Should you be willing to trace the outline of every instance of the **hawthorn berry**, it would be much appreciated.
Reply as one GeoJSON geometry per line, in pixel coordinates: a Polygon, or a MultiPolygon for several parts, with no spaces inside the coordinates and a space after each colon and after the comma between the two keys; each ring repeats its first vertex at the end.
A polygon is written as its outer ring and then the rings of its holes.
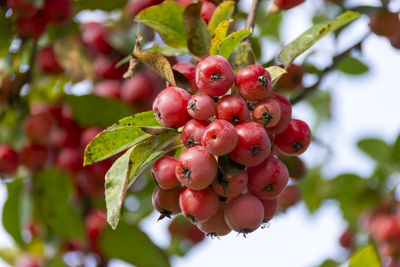
{"type": "Polygon", "coordinates": [[[181,192],[179,198],[179,202],[182,212],[192,223],[196,224],[199,222],[207,220],[214,216],[217,213],[219,205],[219,200],[217,194],[213,190],[209,188],[205,188],[201,190],[195,190],[188,188],[184,188],[181,192]]]}
{"type": "Polygon", "coordinates": [[[179,203],[179,199],[181,188],[179,187],[174,188],[170,190],[166,190],[159,188],[161,187],[156,186],[154,189],[152,196],[152,202],[154,207],[157,211],[161,213],[161,214],[158,220],[160,220],[166,217],[170,218],[171,216],[172,215],[179,214],[181,211],[179,203]]]}
{"type": "Polygon", "coordinates": [[[216,118],[225,120],[235,125],[245,122],[249,119],[249,112],[248,107],[246,103],[240,96],[234,95],[226,95],[217,103],[216,110],[216,118]]]}
{"type": "Polygon", "coordinates": [[[288,127],[281,133],[274,136],[274,142],[276,146],[280,152],[286,155],[298,155],[303,153],[308,147],[311,141],[311,131],[308,125],[302,120],[292,119],[290,122],[288,127]]]}
{"type": "Polygon", "coordinates": [[[219,119],[215,120],[207,126],[201,139],[201,143],[204,148],[210,153],[214,155],[219,156],[227,154],[232,151],[235,147],[238,139],[238,135],[235,128],[232,124],[225,120],[219,119]]]}
{"type": "Polygon", "coordinates": [[[194,119],[190,119],[185,125],[182,131],[180,136],[182,144],[187,148],[189,148],[197,145],[201,145],[201,140],[204,133],[208,125],[206,122],[194,119]]]}
{"type": "Polygon", "coordinates": [[[11,147],[5,144],[0,144],[0,176],[1,178],[1,174],[14,174],[18,167],[19,161],[17,152],[11,147]]]}
{"type": "Polygon", "coordinates": [[[280,118],[281,110],[280,112],[280,107],[277,101],[273,99],[268,98],[261,101],[254,107],[254,108],[252,112],[252,117],[253,121],[258,123],[264,127],[266,129],[274,126],[279,122],[280,118]]]}
{"type": "Polygon", "coordinates": [[[188,113],[194,118],[200,120],[207,120],[214,116],[216,107],[214,100],[209,96],[205,94],[198,94],[192,96],[188,103],[187,110],[188,108],[188,113]]]}
{"type": "Polygon", "coordinates": [[[19,155],[20,160],[21,164],[31,171],[36,171],[41,169],[45,167],[45,166],[48,161],[49,155],[49,151],[47,147],[42,145],[34,144],[29,144],[25,145],[19,155]]]}
{"type": "Polygon", "coordinates": [[[292,91],[296,89],[301,86],[304,73],[303,67],[299,65],[292,63],[287,69],[287,73],[281,76],[277,83],[277,87],[282,90],[292,91]]]}
{"type": "Polygon", "coordinates": [[[179,182],[176,177],[175,173],[176,163],[177,162],[176,158],[167,156],[164,156],[157,160],[154,164],[151,170],[152,175],[154,178],[157,184],[161,189],[168,190],[175,188],[179,186],[179,182]]]}
{"type": "Polygon", "coordinates": [[[230,233],[232,231],[231,230],[227,224],[226,224],[224,215],[225,211],[226,204],[220,201],[217,213],[212,217],[208,220],[199,222],[197,225],[198,228],[209,236],[213,238],[214,237],[224,236],[230,233]]]}
{"type": "Polygon", "coordinates": [[[271,77],[268,71],[259,65],[252,65],[245,67],[238,71],[235,77],[235,84],[237,88],[239,93],[244,99],[253,101],[265,99],[271,92],[271,77]]]}
{"type": "Polygon", "coordinates": [[[267,128],[267,132],[271,134],[277,134],[283,132],[288,126],[290,122],[292,114],[292,107],[290,103],[286,97],[278,93],[272,92],[269,97],[269,99],[272,99],[277,101],[279,105],[280,109],[280,119],[278,123],[274,126],[267,128]]]}
{"type": "Polygon", "coordinates": [[[212,186],[213,189],[219,196],[227,198],[233,198],[241,194],[247,187],[248,180],[248,176],[246,170],[244,170],[231,177],[228,177],[221,174],[219,174],[213,183],[212,186]]]}

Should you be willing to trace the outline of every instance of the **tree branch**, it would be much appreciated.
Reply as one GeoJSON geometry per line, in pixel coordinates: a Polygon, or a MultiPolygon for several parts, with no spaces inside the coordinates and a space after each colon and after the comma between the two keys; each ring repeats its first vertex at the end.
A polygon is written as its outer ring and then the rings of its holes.
{"type": "Polygon", "coordinates": [[[249,29],[254,27],[256,14],[257,8],[258,8],[259,0],[253,0],[251,8],[248,14],[246,22],[245,29],[249,29]]]}

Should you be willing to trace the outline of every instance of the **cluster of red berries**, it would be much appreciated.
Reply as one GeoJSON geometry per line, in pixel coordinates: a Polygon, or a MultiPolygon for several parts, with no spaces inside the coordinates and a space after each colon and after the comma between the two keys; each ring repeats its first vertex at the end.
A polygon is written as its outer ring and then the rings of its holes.
{"type": "Polygon", "coordinates": [[[255,231],[263,222],[268,222],[276,212],[278,203],[277,199],[288,183],[289,174],[286,165],[274,155],[276,150],[286,155],[298,155],[304,152],[311,142],[311,130],[303,121],[291,118],[291,105],[284,96],[271,91],[271,77],[267,70],[258,65],[252,65],[242,69],[235,75],[228,61],[223,57],[215,55],[201,60],[196,67],[187,62],[178,64],[186,66],[185,76],[189,79],[192,92],[198,92],[193,95],[179,87],[169,87],[160,92],[153,104],[153,112],[159,123],[168,127],[179,128],[184,126],[181,135],[182,144],[187,148],[176,158],[165,156],[156,161],[151,171],[157,184],[153,194],[153,205],[161,213],[161,217],[182,213],[201,230],[213,236],[224,236],[232,230],[245,234],[255,231]],[[219,163],[223,159],[227,159],[234,172],[224,172],[219,163]],[[238,95],[229,93],[233,88],[237,89],[238,95]]]}

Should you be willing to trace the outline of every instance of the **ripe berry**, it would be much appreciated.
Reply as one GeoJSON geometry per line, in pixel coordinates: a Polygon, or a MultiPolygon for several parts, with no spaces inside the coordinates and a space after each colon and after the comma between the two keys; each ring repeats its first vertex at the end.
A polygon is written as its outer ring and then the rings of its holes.
{"type": "Polygon", "coordinates": [[[300,201],[302,197],[302,193],[300,189],[297,185],[290,185],[286,187],[278,198],[278,201],[280,209],[285,210],[290,207],[295,205],[296,203],[300,201]]]}
{"type": "Polygon", "coordinates": [[[287,73],[281,76],[277,83],[277,87],[280,89],[290,91],[294,90],[301,86],[304,73],[302,66],[292,63],[287,69],[287,73]]]}
{"type": "Polygon", "coordinates": [[[25,253],[23,254],[22,254],[15,260],[14,267],[42,267],[43,265],[40,260],[36,258],[32,255],[25,253]]]}
{"type": "Polygon", "coordinates": [[[90,48],[94,49],[99,52],[102,53],[106,54],[112,51],[112,48],[107,39],[108,39],[108,33],[105,27],[101,24],[97,22],[91,22],[83,24],[82,29],[82,39],[85,44],[90,48]]]}
{"type": "Polygon", "coordinates": [[[209,186],[215,178],[217,174],[218,167],[216,159],[201,146],[196,146],[186,150],[179,155],[176,166],[175,173],[178,180],[184,185],[189,188],[196,190],[200,190],[205,188],[209,186]]]}
{"type": "Polygon", "coordinates": [[[47,73],[62,73],[63,71],[62,67],[60,66],[58,62],[52,46],[48,46],[43,48],[38,52],[37,57],[37,61],[40,68],[42,72],[47,73]]]}
{"type": "Polygon", "coordinates": [[[17,14],[19,18],[28,19],[28,18],[32,18],[38,11],[38,9],[32,4],[34,3],[24,0],[6,0],[7,7],[17,14]]]}
{"type": "Polygon", "coordinates": [[[9,146],[5,144],[0,144],[0,176],[1,178],[1,174],[14,174],[18,167],[19,162],[17,152],[9,146]]]}
{"type": "Polygon", "coordinates": [[[102,210],[91,210],[90,212],[85,219],[85,225],[86,233],[88,237],[91,247],[94,251],[99,252],[97,242],[100,236],[104,229],[107,225],[107,219],[106,212],[102,210]]]}
{"type": "Polygon", "coordinates": [[[242,123],[247,121],[249,117],[249,111],[246,103],[240,96],[234,95],[226,95],[217,103],[216,110],[216,117],[219,119],[223,119],[235,125],[242,123]]]}
{"type": "Polygon", "coordinates": [[[229,90],[232,85],[234,81],[234,74],[232,69],[229,63],[226,59],[221,56],[217,55],[213,55],[206,58],[200,61],[196,67],[196,83],[199,89],[205,93],[210,96],[222,96],[229,90]]]}
{"type": "Polygon", "coordinates": [[[245,235],[254,231],[260,226],[263,221],[264,215],[264,209],[262,204],[260,200],[256,197],[250,194],[244,194],[230,200],[227,204],[225,211],[225,220],[228,226],[233,230],[237,232],[242,233],[245,235]]]}
{"type": "Polygon", "coordinates": [[[21,164],[31,171],[35,171],[44,168],[47,162],[49,157],[49,153],[48,149],[44,146],[35,144],[27,144],[22,150],[19,155],[21,164]]]}
{"type": "Polygon", "coordinates": [[[116,67],[116,66],[120,59],[116,58],[110,58],[100,54],[98,54],[95,58],[93,63],[95,76],[98,78],[111,79],[121,79],[123,75],[125,72],[125,65],[120,65],[122,66],[116,67]]]}
{"type": "Polygon", "coordinates": [[[190,100],[187,107],[188,111],[189,114],[194,118],[200,120],[207,120],[211,118],[211,117],[215,115],[215,103],[213,99],[209,96],[205,94],[200,94],[196,95],[193,95],[190,100]]]}
{"type": "Polygon", "coordinates": [[[157,211],[161,213],[161,214],[158,220],[162,219],[165,217],[171,218],[171,215],[179,214],[181,211],[179,204],[179,199],[181,188],[179,187],[169,190],[160,189],[157,185],[154,189],[152,196],[152,202],[154,207],[157,211]]]}
{"type": "Polygon", "coordinates": [[[47,22],[41,14],[40,12],[35,15],[35,16],[28,18],[19,18],[17,21],[17,27],[19,35],[23,37],[31,37],[37,39],[45,32],[47,24],[47,22]]]}
{"type": "Polygon", "coordinates": [[[370,233],[371,235],[376,241],[381,242],[391,240],[397,240],[400,236],[400,225],[399,225],[394,217],[388,214],[384,214],[374,217],[372,220],[370,228],[370,233]]]}
{"type": "Polygon", "coordinates": [[[270,221],[275,215],[278,209],[278,199],[272,199],[268,200],[261,200],[264,210],[264,217],[263,222],[266,223],[270,221]]]}
{"type": "Polygon", "coordinates": [[[171,222],[168,227],[168,230],[173,241],[177,240],[181,241],[182,240],[186,240],[190,242],[194,245],[204,240],[205,238],[205,234],[199,230],[196,226],[189,222],[184,216],[178,215],[179,216],[175,216],[171,222]]]}
{"type": "Polygon", "coordinates": [[[395,34],[400,28],[400,22],[398,13],[393,13],[389,11],[383,11],[371,15],[370,17],[370,21],[369,25],[371,29],[371,31],[378,35],[382,36],[389,37],[395,34]]]}
{"type": "Polygon", "coordinates": [[[180,192],[179,202],[182,212],[192,223],[196,224],[197,222],[204,221],[209,219],[217,213],[218,209],[219,202],[217,194],[212,190],[210,188],[206,188],[201,190],[193,190],[189,188],[185,188],[180,192]]]}
{"type": "Polygon", "coordinates": [[[273,3],[274,4],[276,5],[279,10],[286,10],[294,7],[298,5],[299,5],[305,1],[306,0],[274,0],[273,3]]]}
{"type": "Polygon", "coordinates": [[[263,126],[266,129],[276,125],[279,121],[280,119],[281,110],[280,112],[280,107],[277,101],[273,99],[268,98],[258,103],[254,108],[252,114],[252,119],[256,122],[263,126]]]}
{"type": "Polygon", "coordinates": [[[69,148],[66,148],[60,151],[60,152],[57,158],[56,164],[59,169],[73,173],[77,172],[78,171],[82,168],[83,164],[83,160],[82,155],[80,150],[73,147],[69,148]]]}
{"type": "Polygon", "coordinates": [[[117,80],[103,80],[95,85],[93,89],[93,93],[98,96],[106,98],[110,98],[119,99],[120,97],[120,82],[117,80]]]}
{"type": "Polygon", "coordinates": [[[268,71],[261,66],[257,65],[250,65],[238,71],[235,78],[235,84],[237,88],[239,93],[244,99],[253,101],[265,99],[271,92],[271,77],[268,71]]]}
{"type": "Polygon", "coordinates": [[[273,199],[278,197],[282,192],[286,186],[289,178],[288,172],[286,166],[280,160],[273,157],[274,156],[268,156],[260,165],[253,167],[248,168],[248,188],[251,193],[261,199],[273,199]]]}
{"type": "Polygon", "coordinates": [[[214,237],[224,236],[230,233],[232,231],[231,230],[225,221],[224,215],[226,204],[220,201],[218,210],[216,214],[208,220],[199,222],[197,225],[198,228],[209,236],[214,237]]]}
{"type": "Polygon", "coordinates": [[[199,90],[198,89],[195,78],[195,70],[196,68],[192,63],[188,62],[178,62],[172,66],[172,69],[179,72],[185,76],[189,81],[191,89],[192,92],[195,93],[199,90]]]}
{"type": "Polygon", "coordinates": [[[311,141],[311,131],[308,125],[303,121],[295,119],[292,119],[288,127],[282,132],[274,136],[274,142],[279,151],[287,155],[298,155],[303,153],[308,147],[311,141]]]}
{"type": "Polygon", "coordinates": [[[244,170],[232,177],[227,177],[222,175],[218,175],[212,185],[213,190],[220,196],[227,198],[233,198],[239,195],[246,189],[248,181],[248,177],[247,172],[244,170]]]}
{"type": "Polygon", "coordinates": [[[235,148],[229,155],[232,160],[240,164],[251,167],[252,166],[257,166],[267,158],[271,151],[271,145],[270,140],[264,128],[260,125],[254,122],[246,122],[248,123],[243,123],[236,126],[238,136],[238,140],[235,148]]]}
{"type": "Polygon", "coordinates": [[[46,143],[47,141],[54,124],[53,118],[48,114],[42,113],[38,114],[30,114],[25,118],[23,126],[25,135],[32,141],[35,143],[42,144],[46,143]]]}
{"type": "Polygon", "coordinates": [[[153,106],[153,111],[156,118],[159,123],[165,126],[170,127],[177,128],[183,126],[190,118],[186,108],[191,97],[185,90],[177,87],[169,87],[160,92],[157,97],[154,101],[153,106]]]}
{"type": "Polygon", "coordinates": [[[189,148],[197,145],[201,145],[201,140],[204,133],[208,125],[206,122],[194,119],[190,119],[185,125],[182,131],[180,136],[182,144],[187,148],[189,148]]]}
{"type": "Polygon", "coordinates": [[[201,139],[201,143],[204,148],[210,153],[214,155],[219,156],[227,154],[232,151],[235,147],[237,143],[238,136],[235,127],[230,123],[224,120],[217,119],[211,123],[207,126],[201,139]]]}
{"type": "Polygon", "coordinates": [[[163,0],[131,0],[126,4],[125,8],[125,12],[129,15],[133,17],[134,17],[144,9],[145,9],[151,6],[159,4],[163,2],[163,0]]]}
{"type": "Polygon", "coordinates": [[[139,111],[143,111],[150,110],[152,106],[153,101],[156,95],[156,89],[151,81],[147,76],[138,72],[135,76],[130,79],[126,80],[122,83],[121,90],[121,99],[125,102],[131,104],[135,109],[139,111]]]}
{"type": "Polygon", "coordinates": [[[168,190],[175,188],[179,186],[179,182],[176,177],[175,172],[176,164],[177,160],[173,157],[165,156],[157,160],[154,164],[151,170],[152,175],[154,178],[157,184],[161,189],[168,190]]]}
{"type": "Polygon", "coordinates": [[[56,24],[61,24],[65,23],[71,19],[73,15],[73,8],[72,3],[68,0],[46,0],[45,5],[43,10],[43,14],[46,20],[56,24]]]}
{"type": "Polygon", "coordinates": [[[305,164],[302,159],[297,156],[286,156],[280,153],[277,155],[281,161],[285,164],[288,169],[290,177],[296,180],[299,180],[303,178],[306,174],[307,170],[305,164]]]}
{"type": "Polygon", "coordinates": [[[290,122],[292,114],[292,107],[290,103],[287,98],[280,94],[274,92],[270,94],[269,99],[272,99],[277,101],[279,105],[281,113],[279,122],[274,126],[267,128],[267,132],[271,134],[276,134],[280,133],[285,130],[288,126],[290,122]]]}
{"type": "Polygon", "coordinates": [[[208,24],[211,19],[214,12],[216,8],[216,6],[213,2],[205,0],[203,2],[203,4],[201,10],[200,15],[207,24],[208,24]]]}
{"type": "Polygon", "coordinates": [[[339,241],[340,245],[344,248],[351,248],[353,246],[354,242],[354,234],[350,229],[346,229],[342,234],[339,239],[339,241]]]}

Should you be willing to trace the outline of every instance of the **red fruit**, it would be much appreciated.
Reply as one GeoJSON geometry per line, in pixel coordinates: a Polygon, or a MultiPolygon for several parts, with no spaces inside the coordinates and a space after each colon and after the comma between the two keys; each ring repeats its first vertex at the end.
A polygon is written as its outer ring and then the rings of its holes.
{"type": "Polygon", "coordinates": [[[30,18],[19,18],[17,21],[17,26],[19,35],[23,37],[31,37],[37,39],[45,32],[47,24],[47,22],[44,18],[40,11],[39,13],[38,13],[34,16],[30,18]]]}
{"type": "Polygon", "coordinates": [[[292,107],[290,103],[287,99],[287,98],[280,94],[274,92],[270,94],[269,99],[273,99],[277,101],[279,105],[281,113],[279,122],[274,126],[270,127],[267,129],[268,133],[272,134],[276,134],[280,133],[285,130],[288,126],[290,122],[292,114],[292,107]]]}
{"type": "Polygon", "coordinates": [[[0,177],[4,174],[14,174],[16,171],[18,167],[19,162],[17,153],[14,149],[9,146],[5,144],[0,144],[0,177]]]}
{"type": "Polygon", "coordinates": [[[216,159],[201,146],[195,146],[188,149],[181,153],[178,158],[177,161],[175,172],[176,177],[183,185],[191,189],[198,190],[204,189],[210,185],[216,176],[217,174],[218,167],[216,159]]]}
{"type": "Polygon", "coordinates": [[[279,122],[281,113],[279,104],[276,100],[268,98],[258,103],[254,108],[252,114],[252,119],[256,122],[263,126],[266,129],[276,125],[279,122]]]}
{"type": "Polygon", "coordinates": [[[216,119],[218,120],[215,120],[207,126],[201,139],[201,143],[204,148],[210,153],[217,156],[221,156],[229,153],[235,148],[238,139],[238,135],[235,128],[232,124],[225,120],[216,119]]]}
{"type": "Polygon", "coordinates": [[[182,144],[187,148],[189,148],[197,145],[201,145],[201,139],[208,125],[206,122],[194,119],[190,119],[185,125],[182,131],[180,136],[182,144]]]}
{"type": "Polygon", "coordinates": [[[169,87],[160,92],[155,100],[153,104],[153,111],[156,118],[159,123],[165,126],[170,127],[177,128],[183,126],[190,118],[186,108],[191,97],[185,90],[177,87],[169,87]]]}
{"type": "Polygon", "coordinates": [[[274,136],[274,142],[279,151],[286,155],[298,155],[303,153],[308,147],[311,141],[311,131],[308,125],[303,121],[295,119],[292,119],[288,127],[281,133],[274,136]]]}
{"type": "Polygon", "coordinates": [[[42,72],[47,73],[62,73],[63,71],[62,67],[59,64],[56,58],[53,47],[52,46],[48,46],[43,48],[38,52],[37,59],[39,66],[42,72]]]}
{"type": "Polygon", "coordinates": [[[211,117],[215,115],[215,103],[213,99],[209,96],[205,94],[200,94],[196,95],[193,95],[190,100],[187,107],[188,111],[189,114],[194,118],[200,120],[207,120],[211,118],[211,117]]]}
{"type": "Polygon", "coordinates": [[[343,232],[339,239],[339,241],[340,245],[344,248],[351,248],[353,246],[354,242],[354,236],[353,232],[349,229],[345,229],[347,230],[343,232]]]}
{"type": "Polygon", "coordinates": [[[189,81],[191,89],[192,92],[194,93],[198,91],[198,89],[195,78],[195,71],[196,67],[191,63],[189,62],[178,62],[172,66],[172,69],[179,72],[185,76],[189,81]]]}
{"type": "Polygon", "coordinates": [[[143,74],[139,73],[132,78],[124,81],[121,88],[121,99],[125,102],[130,104],[139,111],[143,111],[150,110],[152,106],[153,101],[156,95],[156,89],[150,79],[143,74]]]}
{"type": "Polygon", "coordinates": [[[82,39],[85,44],[90,48],[94,48],[98,51],[104,54],[106,54],[112,51],[112,48],[108,41],[108,33],[106,29],[102,24],[95,22],[91,22],[83,24],[82,31],[82,39]]]}
{"type": "Polygon", "coordinates": [[[267,158],[271,151],[271,145],[270,140],[264,128],[260,125],[254,122],[246,122],[248,123],[243,123],[236,126],[238,136],[238,140],[235,148],[229,155],[232,160],[240,164],[251,167],[256,166],[263,162],[267,158]]]}
{"type": "Polygon", "coordinates": [[[54,122],[52,117],[48,114],[41,113],[39,114],[30,114],[25,118],[23,126],[25,135],[32,141],[39,144],[44,144],[48,142],[48,138],[52,129],[54,125],[54,122]]]}
{"type": "Polygon", "coordinates": [[[216,5],[212,2],[204,0],[203,3],[201,10],[200,15],[207,24],[208,24],[211,19],[214,12],[216,8],[216,5]]]}
{"type": "Polygon", "coordinates": [[[274,0],[273,4],[275,4],[279,10],[286,10],[294,7],[298,5],[299,5],[305,1],[306,0],[274,0]]]}
{"type": "Polygon", "coordinates": [[[306,174],[307,170],[305,165],[302,159],[297,156],[286,156],[280,153],[277,155],[281,161],[285,164],[288,169],[290,177],[296,180],[299,180],[303,178],[306,174]]]}
{"type": "Polygon", "coordinates": [[[169,225],[168,228],[172,240],[177,240],[175,239],[181,240],[185,239],[190,241],[194,244],[196,244],[200,242],[205,239],[205,234],[202,232],[195,226],[187,220],[184,216],[178,215],[179,216],[175,216],[169,225]]]}
{"type": "Polygon", "coordinates": [[[109,98],[119,99],[120,97],[120,82],[117,80],[103,80],[95,85],[93,89],[93,93],[98,96],[109,98]]]}
{"type": "Polygon", "coordinates": [[[133,17],[134,17],[144,9],[145,9],[151,6],[159,4],[163,2],[163,0],[131,0],[126,4],[125,8],[125,12],[129,15],[133,17]]]}
{"type": "Polygon", "coordinates": [[[224,215],[226,204],[220,201],[218,210],[216,214],[208,220],[204,221],[198,223],[197,226],[201,231],[207,234],[207,236],[215,237],[224,236],[230,233],[232,231],[231,230],[225,221],[224,215]]]}
{"type": "Polygon", "coordinates": [[[105,211],[101,210],[91,210],[89,214],[87,216],[85,220],[85,225],[86,231],[91,247],[94,251],[99,252],[97,244],[97,242],[102,232],[107,225],[107,216],[105,211]]]}
{"type": "Polygon", "coordinates": [[[190,3],[191,5],[191,0],[174,0],[186,8],[190,3]]]}
{"type": "Polygon", "coordinates": [[[173,189],[179,186],[179,182],[176,177],[175,172],[176,164],[177,160],[173,157],[165,156],[157,160],[154,164],[151,170],[152,175],[155,180],[157,184],[161,189],[168,190],[173,189]]]}
{"type": "Polygon", "coordinates": [[[283,210],[285,210],[290,207],[295,205],[296,203],[300,201],[302,197],[302,193],[300,189],[297,185],[290,185],[286,187],[278,198],[279,207],[283,210]]]}
{"type": "Polygon", "coordinates": [[[47,162],[49,157],[49,153],[48,149],[44,146],[35,144],[27,144],[22,150],[19,155],[21,164],[23,165],[31,171],[35,171],[44,168],[47,162]]]}
{"type": "Polygon", "coordinates": [[[253,101],[265,99],[271,92],[271,77],[268,71],[259,65],[250,65],[238,71],[235,78],[235,84],[237,88],[239,93],[244,99],[253,101]]]}
{"type": "Polygon", "coordinates": [[[193,190],[189,188],[183,188],[180,194],[179,202],[182,212],[191,222],[195,224],[198,222],[204,221],[209,219],[217,213],[218,209],[219,202],[217,194],[212,190],[210,188],[206,188],[201,190],[193,190]]]}
{"type": "Polygon", "coordinates": [[[278,197],[282,192],[286,186],[289,178],[288,171],[285,165],[280,160],[270,156],[263,161],[260,165],[254,167],[248,168],[248,188],[251,193],[257,197],[261,199],[273,199],[278,197]]]}
{"type": "Polygon", "coordinates": [[[158,220],[162,219],[165,217],[171,218],[171,215],[179,214],[181,211],[179,204],[179,201],[181,188],[179,187],[169,190],[164,190],[156,186],[153,192],[152,197],[152,202],[154,207],[157,211],[161,213],[161,214],[158,220]]]}
{"type": "Polygon", "coordinates": [[[218,119],[222,119],[226,120],[235,125],[242,123],[247,121],[249,117],[249,111],[246,103],[240,96],[234,95],[226,95],[219,101],[216,107],[216,115],[218,119]]]}
{"type": "Polygon", "coordinates": [[[26,254],[22,254],[22,255],[18,257],[14,264],[14,267],[39,267],[43,266],[40,261],[33,256],[34,255],[26,254]]]}
{"type": "Polygon", "coordinates": [[[205,93],[210,96],[222,96],[229,90],[232,85],[234,81],[234,74],[232,69],[229,63],[226,59],[221,56],[217,55],[213,55],[206,58],[200,61],[196,67],[196,83],[199,89],[205,93]]]}
{"type": "Polygon", "coordinates": [[[239,195],[246,189],[248,181],[248,177],[247,172],[244,170],[232,177],[228,177],[221,175],[217,176],[217,178],[212,185],[213,190],[220,196],[230,199],[235,197],[239,195]]]}
{"type": "Polygon", "coordinates": [[[99,128],[95,127],[90,127],[86,129],[82,132],[80,139],[80,143],[82,148],[86,148],[86,147],[98,134],[102,132],[103,131],[99,128]]]}
{"type": "Polygon", "coordinates": [[[93,64],[95,76],[99,78],[110,79],[121,79],[123,75],[125,72],[125,65],[120,65],[122,66],[116,67],[116,66],[119,61],[119,59],[112,59],[100,54],[95,57],[93,64]]]}
{"type": "Polygon", "coordinates": [[[389,11],[383,11],[371,15],[370,17],[370,21],[369,25],[371,29],[371,31],[378,35],[388,37],[395,35],[396,33],[400,28],[400,22],[398,13],[393,13],[389,11]]]}
{"type": "Polygon", "coordinates": [[[75,148],[68,148],[61,150],[57,158],[56,164],[59,169],[73,173],[74,173],[78,171],[82,168],[83,164],[83,159],[82,154],[80,150],[75,148]]]}
{"type": "Polygon", "coordinates": [[[302,66],[297,65],[293,63],[287,68],[287,73],[281,76],[277,83],[277,87],[280,89],[290,91],[294,90],[301,86],[304,73],[302,66]]]}
{"type": "Polygon", "coordinates": [[[237,197],[229,201],[225,209],[225,220],[228,226],[233,230],[237,232],[242,233],[245,235],[254,231],[260,226],[263,221],[264,215],[264,209],[262,204],[260,200],[254,196],[250,194],[245,194],[237,197]]]}
{"type": "Polygon", "coordinates": [[[68,0],[46,0],[45,5],[43,10],[43,14],[46,20],[56,24],[62,24],[67,22],[72,18],[73,14],[73,8],[72,3],[68,0]]]}
{"type": "Polygon", "coordinates": [[[19,18],[28,19],[33,17],[38,11],[38,10],[32,2],[24,0],[6,0],[7,7],[11,9],[12,9],[13,12],[17,14],[19,18]]]}
{"type": "Polygon", "coordinates": [[[397,222],[395,218],[390,215],[389,215],[383,214],[385,215],[379,215],[374,218],[373,219],[370,226],[370,233],[373,238],[378,242],[382,242],[390,240],[395,240],[399,238],[400,236],[400,226],[397,222]]]}
{"type": "Polygon", "coordinates": [[[263,206],[264,210],[264,217],[263,222],[266,223],[270,221],[275,215],[278,209],[278,199],[271,199],[269,200],[260,200],[263,206]]]}

